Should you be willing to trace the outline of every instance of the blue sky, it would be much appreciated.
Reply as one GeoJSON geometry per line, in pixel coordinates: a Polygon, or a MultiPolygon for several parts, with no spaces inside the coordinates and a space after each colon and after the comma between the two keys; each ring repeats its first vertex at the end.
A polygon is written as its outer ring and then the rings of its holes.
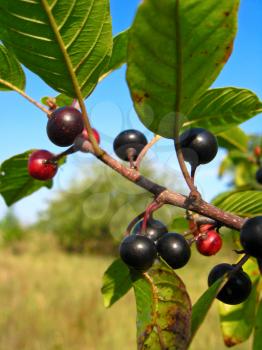
{"type": "MultiPolygon", "coordinates": [[[[261,19],[262,7],[262,0],[242,0],[239,15],[239,28],[234,47],[233,54],[214,85],[215,87],[232,86],[243,87],[253,90],[261,99],[262,93],[262,72],[261,68],[262,56],[262,23],[261,19]]],[[[14,155],[33,148],[43,148],[57,153],[62,150],[51,144],[46,135],[46,118],[44,114],[15,93],[11,92],[6,93],[0,92],[0,102],[2,107],[1,114],[0,143],[0,162],[14,155]]],[[[152,134],[146,130],[137,117],[133,109],[128,89],[125,82],[125,66],[104,80],[96,89],[87,102],[87,106],[93,125],[100,131],[102,138],[102,147],[112,153],[112,140],[124,128],[134,127],[144,131],[149,139],[152,134]]],[[[54,197],[58,191],[66,189],[71,179],[84,176],[83,172],[78,165],[90,164],[92,157],[88,155],[78,155],[71,156],[66,165],[59,172],[55,179],[55,188],[51,191],[43,189],[16,204],[15,209],[18,216],[26,223],[35,220],[38,211],[44,208],[50,199],[54,197]]],[[[210,164],[200,169],[197,176],[197,183],[205,199],[209,200],[219,192],[226,189],[226,180],[222,181],[217,179],[217,167],[224,154],[220,151],[215,160],[210,164]]],[[[111,10],[113,21],[113,30],[115,34],[127,28],[132,22],[139,0],[111,0],[111,10]]],[[[175,175],[174,182],[180,179],[172,142],[167,140],[161,140],[150,154],[152,160],[160,162],[163,168],[175,175]]],[[[53,96],[57,94],[31,72],[26,71],[27,75],[27,93],[37,100],[44,96],[53,96]]],[[[262,119],[261,115],[243,124],[244,131],[262,133],[262,119]]],[[[5,213],[7,208],[0,197],[0,219],[5,213]]]]}

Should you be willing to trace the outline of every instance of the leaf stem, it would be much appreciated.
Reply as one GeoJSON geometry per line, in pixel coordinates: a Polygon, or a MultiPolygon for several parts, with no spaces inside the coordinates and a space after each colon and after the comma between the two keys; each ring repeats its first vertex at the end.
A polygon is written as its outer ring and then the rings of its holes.
{"type": "Polygon", "coordinates": [[[142,150],[138,156],[136,161],[135,164],[136,168],[139,169],[140,165],[141,162],[151,147],[157,142],[161,139],[161,136],[157,135],[155,135],[152,139],[142,150]]]}
{"type": "Polygon", "coordinates": [[[100,148],[93,134],[93,131],[89,119],[84,101],[80,87],[70,58],[66,49],[62,38],[53,15],[50,7],[47,0],[41,0],[42,5],[47,15],[52,29],[53,29],[56,39],[64,58],[75,92],[82,114],[84,124],[89,136],[90,141],[93,147],[94,151],[97,156],[102,156],[103,152],[100,148]]]}
{"type": "Polygon", "coordinates": [[[51,113],[52,112],[47,109],[41,104],[25,93],[25,92],[14,85],[2,79],[0,79],[0,84],[4,85],[8,88],[15,91],[20,94],[20,95],[26,99],[31,103],[41,110],[46,114],[47,114],[48,118],[50,117],[51,113]]]}
{"type": "Polygon", "coordinates": [[[181,40],[180,21],[179,10],[180,0],[176,0],[175,12],[176,34],[176,56],[177,60],[176,69],[176,93],[175,112],[174,135],[176,152],[180,168],[183,174],[185,180],[191,192],[192,197],[201,198],[200,194],[197,190],[187,169],[184,159],[179,139],[180,118],[181,104],[182,78],[182,49],[181,40]]]}

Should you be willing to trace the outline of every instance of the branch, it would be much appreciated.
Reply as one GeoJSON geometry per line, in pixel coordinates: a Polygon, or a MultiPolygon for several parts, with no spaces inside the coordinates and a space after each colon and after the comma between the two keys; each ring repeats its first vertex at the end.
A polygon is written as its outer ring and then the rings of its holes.
{"type": "Polygon", "coordinates": [[[200,198],[196,201],[193,201],[189,198],[183,195],[174,192],[169,190],[162,186],[157,184],[149,179],[141,175],[137,170],[128,168],[121,164],[105,152],[104,152],[102,156],[97,156],[101,161],[117,172],[130,181],[134,183],[143,188],[154,195],[159,203],[168,204],[193,211],[199,214],[217,221],[226,226],[233,229],[240,230],[245,220],[245,219],[224,211],[206,202],[200,198]]]}
{"type": "Polygon", "coordinates": [[[139,169],[140,165],[141,162],[149,150],[154,144],[160,140],[161,136],[157,135],[155,135],[149,143],[143,148],[138,157],[135,163],[136,168],[139,169]]]}
{"type": "Polygon", "coordinates": [[[23,97],[29,101],[29,102],[33,104],[38,108],[44,112],[48,117],[49,118],[52,112],[47,109],[41,104],[25,93],[25,92],[14,85],[2,79],[0,79],[0,83],[12,90],[16,91],[18,93],[23,97]]]}

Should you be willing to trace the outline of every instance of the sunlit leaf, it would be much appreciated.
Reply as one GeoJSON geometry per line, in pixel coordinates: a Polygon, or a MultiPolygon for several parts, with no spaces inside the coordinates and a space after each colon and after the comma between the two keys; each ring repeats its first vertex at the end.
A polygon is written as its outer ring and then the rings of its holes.
{"type": "Polygon", "coordinates": [[[236,30],[238,0],[205,1],[193,0],[165,0],[161,1],[155,0],[142,1],[129,34],[127,79],[136,111],[146,127],[155,133],[165,137],[173,138],[174,134],[175,112],[179,112],[182,120],[187,122],[187,117],[194,105],[216,78],[231,54],[236,30]]]}
{"type": "Polygon", "coordinates": [[[48,84],[56,90],[72,97],[76,96],[76,87],[81,90],[83,97],[88,96],[96,85],[100,75],[110,58],[112,47],[111,18],[109,12],[109,0],[77,0],[73,1],[65,0],[40,0],[27,1],[14,0],[0,2],[0,19],[1,25],[0,38],[5,44],[13,49],[20,62],[42,78],[48,84]]]}

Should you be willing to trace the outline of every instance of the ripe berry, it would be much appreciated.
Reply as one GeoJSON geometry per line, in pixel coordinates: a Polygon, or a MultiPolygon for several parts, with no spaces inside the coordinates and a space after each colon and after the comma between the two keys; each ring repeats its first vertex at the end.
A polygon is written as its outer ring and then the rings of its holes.
{"type": "Polygon", "coordinates": [[[126,130],[120,133],[115,139],[113,145],[114,150],[118,157],[126,161],[130,160],[130,155],[134,161],[137,157],[141,151],[147,143],[147,140],[143,133],[137,130],[129,129],[131,130],[126,130]]]}
{"type": "Polygon", "coordinates": [[[157,242],[157,250],[159,254],[173,269],[177,269],[183,267],[189,261],[191,254],[190,246],[186,240],[182,235],[175,233],[167,233],[161,238],[157,242]]]}
{"type": "Polygon", "coordinates": [[[218,149],[217,139],[213,134],[206,130],[201,128],[193,128],[184,132],[180,137],[180,142],[184,158],[188,162],[192,165],[197,166],[200,164],[204,164],[208,163],[213,160],[217,153],[218,149]]]}
{"type": "MultiPolygon", "coordinates": [[[[167,228],[161,221],[153,219],[154,218],[149,218],[147,222],[147,225],[145,235],[146,236],[151,239],[151,240],[156,241],[164,234],[168,232],[168,230],[167,228]]],[[[132,234],[140,234],[142,229],[143,220],[140,220],[135,226],[132,232],[132,234]]]]}
{"type": "Polygon", "coordinates": [[[240,233],[240,241],[246,253],[257,258],[262,258],[262,216],[258,216],[247,220],[242,227],[240,233]]]}
{"type": "Polygon", "coordinates": [[[256,181],[260,184],[262,184],[262,166],[261,168],[257,170],[256,175],[256,181]]]}
{"type": "MultiPolygon", "coordinates": [[[[241,303],[247,299],[251,291],[252,287],[252,283],[248,275],[241,269],[232,275],[230,278],[218,294],[216,298],[226,304],[235,305],[241,303]]],[[[222,263],[215,266],[210,272],[208,278],[208,286],[210,286],[226,273],[231,272],[234,268],[234,266],[224,263],[222,263]]]]}
{"type": "Polygon", "coordinates": [[[200,235],[197,238],[196,245],[197,249],[202,255],[209,256],[215,255],[221,249],[222,245],[222,241],[221,237],[215,230],[211,229],[200,235]]]}
{"type": "Polygon", "coordinates": [[[125,263],[129,266],[137,270],[142,272],[148,270],[152,266],[157,255],[157,251],[155,245],[153,241],[147,237],[143,235],[130,235],[123,240],[120,246],[120,256],[125,263]]]}
{"type": "MultiPolygon", "coordinates": [[[[80,134],[75,138],[74,143],[74,147],[82,152],[87,153],[90,151],[90,143],[87,130],[85,129],[84,129],[81,134],[80,134]]],[[[92,128],[93,132],[93,134],[98,144],[100,143],[100,136],[96,129],[92,128]]]]}
{"type": "Polygon", "coordinates": [[[50,118],[47,124],[47,133],[50,140],[55,144],[59,146],[68,146],[72,145],[77,135],[81,133],[84,127],[82,116],[81,112],[73,107],[62,107],[57,109],[52,113],[50,118]]]}
{"type": "Polygon", "coordinates": [[[47,180],[52,179],[55,175],[57,171],[58,167],[57,163],[53,162],[50,162],[54,156],[51,152],[44,150],[38,150],[33,152],[32,152],[28,160],[28,171],[30,175],[31,176],[36,179],[41,180],[47,180]]]}

